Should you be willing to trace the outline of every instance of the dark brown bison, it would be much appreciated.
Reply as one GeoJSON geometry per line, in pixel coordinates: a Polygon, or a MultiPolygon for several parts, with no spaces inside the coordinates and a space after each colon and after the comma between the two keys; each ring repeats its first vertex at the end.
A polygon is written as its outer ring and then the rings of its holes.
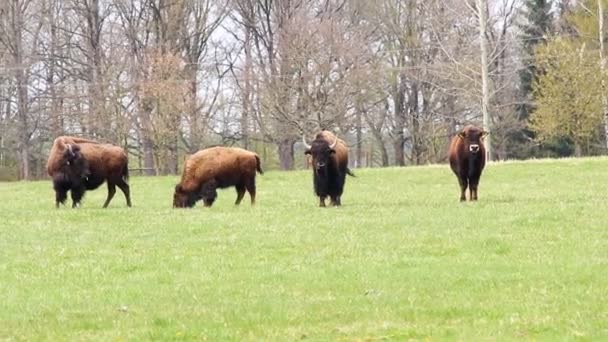
{"type": "Polygon", "coordinates": [[[128,156],[122,148],[109,144],[104,144],[94,141],[76,137],[62,136],[55,139],[49,155],[47,166],[47,173],[52,177],[56,198],[56,206],[63,204],[67,198],[67,192],[71,191],[72,207],[77,207],[85,194],[86,190],[93,190],[99,187],[103,182],[107,180],[108,193],[107,198],[103,206],[104,208],[108,206],[116,191],[117,185],[125,195],[127,206],[131,207],[130,190],[128,183],[128,156]]]}
{"type": "Polygon", "coordinates": [[[210,207],[217,197],[217,188],[224,188],[235,186],[237,193],[236,205],[240,204],[246,190],[250,193],[252,206],[255,202],[256,190],[255,180],[256,171],[263,175],[258,154],[240,148],[224,147],[211,147],[197,152],[189,157],[186,161],[180,184],[176,184],[173,202],[174,208],[193,207],[197,201],[202,199],[205,207],[210,207]]]}
{"type": "Polygon", "coordinates": [[[486,151],[482,140],[488,133],[472,125],[468,125],[452,139],[449,152],[449,158],[451,169],[457,177],[461,190],[460,201],[466,201],[465,191],[469,187],[469,196],[470,200],[474,201],[478,199],[477,191],[479,182],[486,160],[486,151]]]}
{"type": "Polygon", "coordinates": [[[328,131],[322,131],[316,135],[315,140],[309,145],[303,136],[303,142],[306,148],[305,153],[311,156],[311,163],[313,171],[313,182],[315,193],[320,198],[320,207],[325,207],[325,199],[329,196],[331,205],[337,206],[341,206],[341,197],[344,188],[346,175],[355,176],[348,167],[348,148],[344,141],[340,139],[332,133],[328,131]]]}

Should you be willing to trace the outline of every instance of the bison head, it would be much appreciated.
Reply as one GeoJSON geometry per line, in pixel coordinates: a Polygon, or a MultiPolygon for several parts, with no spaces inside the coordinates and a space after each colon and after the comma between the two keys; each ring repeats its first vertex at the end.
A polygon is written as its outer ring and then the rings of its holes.
{"type": "Polygon", "coordinates": [[[334,148],[337,143],[338,139],[336,136],[334,141],[330,145],[326,140],[322,139],[317,139],[313,141],[311,145],[307,143],[303,135],[303,142],[306,148],[305,154],[312,156],[312,163],[313,167],[317,170],[322,170],[329,164],[331,157],[335,152],[334,148]]]}
{"type": "Polygon", "coordinates": [[[81,151],[80,147],[75,144],[66,144],[66,149],[63,154],[62,159],[62,170],[65,174],[65,176],[70,177],[74,182],[78,179],[85,179],[89,174],[89,168],[88,163],[81,151]]]}
{"type": "Polygon", "coordinates": [[[63,156],[66,165],[71,165],[75,163],[78,159],[82,157],[79,146],[74,144],[67,144],[63,156]]]}
{"type": "Polygon", "coordinates": [[[466,126],[462,131],[458,133],[459,138],[463,140],[465,147],[465,149],[471,153],[475,154],[479,152],[482,145],[482,140],[488,133],[476,127],[470,126],[466,126]]]}
{"type": "Polygon", "coordinates": [[[201,199],[194,193],[185,191],[179,183],[175,188],[175,191],[173,201],[173,208],[192,208],[195,204],[198,199],[201,199]]]}

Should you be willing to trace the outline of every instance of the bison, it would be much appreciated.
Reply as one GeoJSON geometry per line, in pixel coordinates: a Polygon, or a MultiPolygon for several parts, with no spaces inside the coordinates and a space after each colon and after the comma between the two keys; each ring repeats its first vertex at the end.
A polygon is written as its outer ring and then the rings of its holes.
{"type": "Polygon", "coordinates": [[[348,167],[348,149],[344,141],[340,139],[332,133],[328,131],[322,131],[316,135],[314,142],[309,145],[303,135],[303,142],[306,148],[305,154],[311,156],[311,162],[313,170],[313,183],[315,192],[320,200],[320,207],[325,207],[325,200],[329,196],[331,205],[337,206],[341,206],[341,197],[344,188],[346,175],[355,176],[348,167]]]}
{"type": "Polygon", "coordinates": [[[449,151],[449,155],[450,167],[458,179],[461,190],[460,201],[466,201],[465,191],[469,187],[469,197],[471,201],[477,200],[478,196],[477,192],[478,188],[479,180],[486,162],[486,151],[483,143],[483,139],[488,133],[479,128],[471,125],[468,125],[452,139],[449,151]]]}
{"type": "Polygon", "coordinates": [[[86,190],[94,190],[107,180],[108,194],[103,207],[107,207],[115,194],[117,185],[125,195],[127,207],[131,207],[130,190],[128,182],[128,157],[124,150],[120,147],[109,144],[104,144],[94,141],[76,137],[62,136],[55,139],[49,155],[47,166],[47,172],[52,179],[56,197],[56,207],[64,203],[67,198],[67,192],[71,191],[72,204],[73,208],[77,207],[85,194],[86,190]]]}
{"type": "Polygon", "coordinates": [[[255,182],[256,172],[263,174],[259,158],[256,153],[239,148],[217,146],[204,149],[190,156],[186,161],[180,183],[176,185],[174,194],[173,203],[173,208],[193,207],[197,201],[202,199],[205,207],[210,207],[217,197],[217,188],[226,188],[234,185],[238,194],[235,205],[239,205],[243,198],[246,190],[250,193],[251,205],[255,204],[256,188],[255,182]]]}

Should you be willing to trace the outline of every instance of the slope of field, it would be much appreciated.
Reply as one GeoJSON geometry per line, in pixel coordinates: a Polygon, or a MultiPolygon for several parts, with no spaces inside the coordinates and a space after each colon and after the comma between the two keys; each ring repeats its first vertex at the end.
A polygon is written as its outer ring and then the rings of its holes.
{"type": "Polygon", "coordinates": [[[235,190],[221,190],[214,208],[171,209],[172,193],[177,177],[135,178],[131,180],[134,207],[128,210],[119,190],[108,210],[101,209],[106,192],[105,187],[87,194],[82,209],[56,208],[50,181],[25,183],[0,183],[0,340],[226,340],[362,339],[503,340],[608,339],[608,158],[490,164],[481,180],[478,203],[460,203],[456,179],[445,166],[354,170],[358,178],[348,178],[342,208],[318,209],[309,172],[270,172],[258,178],[258,204],[251,209],[248,194],[240,207],[234,207],[235,190]]]}

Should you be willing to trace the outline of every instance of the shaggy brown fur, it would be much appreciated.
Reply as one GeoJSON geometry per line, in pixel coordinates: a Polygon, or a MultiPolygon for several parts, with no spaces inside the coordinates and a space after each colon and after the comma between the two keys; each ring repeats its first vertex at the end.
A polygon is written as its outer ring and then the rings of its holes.
{"type": "Polygon", "coordinates": [[[315,192],[319,198],[321,207],[325,207],[325,199],[329,196],[331,205],[340,206],[346,175],[355,176],[348,167],[348,149],[346,143],[342,140],[338,138],[332,133],[328,131],[322,131],[316,135],[315,140],[309,146],[303,138],[303,140],[307,148],[305,154],[311,155],[313,171],[313,181],[315,192]]]}
{"type": "Polygon", "coordinates": [[[127,206],[131,207],[130,190],[128,183],[128,158],[124,150],[120,147],[109,144],[103,144],[90,140],[76,137],[62,136],[56,138],[51,149],[47,163],[48,174],[52,177],[56,194],[56,207],[64,203],[67,197],[67,192],[71,191],[73,207],[77,207],[86,190],[92,190],[97,188],[107,180],[108,194],[103,207],[107,207],[115,194],[117,185],[126,197],[127,206]]]}
{"type": "Polygon", "coordinates": [[[483,143],[483,139],[487,133],[481,129],[472,125],[468,125],[452,139],[448,155],[452,171],[457,176],[461,191],[460,201],[466,201],[465,195],[467,187],[469,188],[469,198],[472,202],[478,199],[477,191],[480,178],[485,165],[486,157],[486,150],[483,143]]]}
{"type": "Polygon", "coordinates": [[[202,199],[206,207],[211,207],[217,196],[216,188],[223,188],[235,186],[237,193],[236,205],[240,204],[246,190],[250,193],[252,206],[255,202],[256,190],[255,180],[256,172],[262,174],[259,157],[255,153],[240,148],[222,147],[213,147],[198,151],[187,159],[180,183],[175,188],[173,206],[177,208],[188,207],[193,207],[198,200],[202,199]]]}

